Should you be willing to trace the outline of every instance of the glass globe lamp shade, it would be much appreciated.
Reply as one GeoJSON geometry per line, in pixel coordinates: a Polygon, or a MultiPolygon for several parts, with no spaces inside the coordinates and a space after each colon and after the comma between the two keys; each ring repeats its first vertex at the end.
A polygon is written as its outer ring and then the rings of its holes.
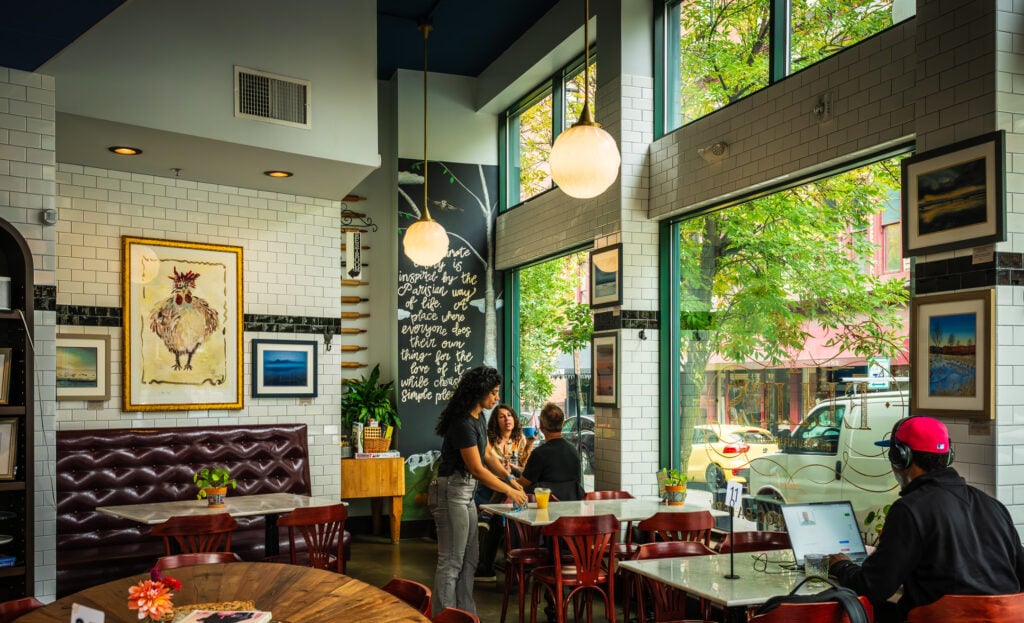
{"type": "Polygon", "coordinates": [[[619,172],[621,161],[618,149],[612,136],[596,124],[586,124],[578,123],[560,134],[556,139],[549,157],[550,172],[555,183],[567,194],[576,198],[592,198],[604,192],[615,180],[619,172]]]}
{"type": "Polygon", "coordinates": [[[434,266],[443,260],[447,253],[449,246],[449,238],[443,226],[433,220],[420,219],[414,223],[406,230],[403,240],[403,249],[406,256],[414,263],[420,266],[427,267],[434,266]]]}

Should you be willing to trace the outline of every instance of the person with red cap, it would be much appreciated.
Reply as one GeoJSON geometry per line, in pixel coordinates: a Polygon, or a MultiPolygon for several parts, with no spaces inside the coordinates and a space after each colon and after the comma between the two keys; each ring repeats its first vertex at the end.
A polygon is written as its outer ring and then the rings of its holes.
{"type": "Polygon", "coordinates": [[[931,603],[948,594],[987,595],[1018,593],[1024,585],[1024,549],[1009,513],[1003,504],[966,482],[951,466],[954,456],[947,427],[932,417],[914,416],[896,421],[889,439],[875,443],[888,449],[888,457],[895,477],[900,487],[900,498],[891,505],[875,550],[859,566],[841,553],[829,557],[830,573],[842,584],[869,598],[875,609],[875,621],[904,621],[911,608],[931,603]],[[888,601],[902,585],[902,595],[896,604],[888,601]]]}

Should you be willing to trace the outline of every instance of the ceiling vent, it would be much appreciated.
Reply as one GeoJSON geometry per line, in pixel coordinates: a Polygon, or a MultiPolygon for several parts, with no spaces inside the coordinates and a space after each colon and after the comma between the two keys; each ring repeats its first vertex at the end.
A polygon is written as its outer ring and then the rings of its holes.
{"type": "Polygon", "coordinates": [[[295,127],[311,128],[310,94],[311,82],[236,66],[234,73],[235,116],[295,127]]]}

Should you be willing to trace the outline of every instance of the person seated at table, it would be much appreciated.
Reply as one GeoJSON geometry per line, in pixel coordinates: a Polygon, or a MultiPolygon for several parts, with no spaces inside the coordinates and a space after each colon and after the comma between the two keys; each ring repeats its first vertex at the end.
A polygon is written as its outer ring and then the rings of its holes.
{"type": "Polygon", "coordinates": [[[934,602],[946,594],[990,595],[1018,593],[1024,585],[1024,549],[1009,513],[1003,504],[976,488],[969,486],[951,465],[954,457],[947,428],[943,423],[931,417],[916,416],[896,421],[889,440],[875,443],[889,448],[888,457],[894,475],[900,487],[900,497],[889,509],[877,546],[860,566],[841,553],[829,557],[830,573],[842,584],[869,598],[875,609],[875,621],[904,621],[911,608],[934,602]],[[887,601],[902,584],[903,593],[897,605],[887,601]]]}
{"type": "Polygon", "coordinates": [[[538,485],[551,489],[552,495],[561,501],[581,500],[584,493],[581,481],[581,458],[576,448],[569,442],[563,438],[561,432],[565,417],[561,408],[553,403],[548,403],[543,406],[539,418],[540,427],[543,432],[546,441],[532,452],[518,481],[528,493],[533,493],[538,485]]]}
{"type": "MultiPolygon", "coordinates": [[[[500,461],[505,471],[494,474],[502,479],[506,473],[518,477],[521,473],[521,467],[526,461],[532,448],[533,439],[528,439],[524,436],[519,418],[510,405],[500,404],[492,411],[487,428],[488,444],[490,449],[500,461]]],[[[480,558],[475,575],[475,582],[492,582],[496,580],[494,569],[494,560],[503,535],[501,517],[484,511],[480,513],[478,524],[480,543],[480,558]]],[[[505,502],[505,495],[480,484],[477,489],[476,504],[497,503],[505,502]]]]}

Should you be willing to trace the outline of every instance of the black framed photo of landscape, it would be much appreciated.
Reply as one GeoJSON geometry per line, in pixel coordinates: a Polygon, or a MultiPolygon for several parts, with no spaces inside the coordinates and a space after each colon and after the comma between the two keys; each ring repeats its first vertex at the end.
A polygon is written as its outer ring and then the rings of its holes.
{"type": "Polygon", "coordinates": [[[622,244],[615,244],[590,251],[590,306],[594,309],[621,305],[623,293],[622,288],[622,244]]]}
{"type": "Polygon", "coordinates": [[[592,334],[591,355],[592,359],[591,364],[593,395],[592,402],[596,405],[619,407],[619,349],[618,334],[614,332],[592,334]]]}
{"type": "Polygon", "coordinates": [[[110,336],[103,334],[66,334],[62,333],[57,335],[56,348],[56,397],[58,401],[71,400],[101,401],[110,399],[110,336]]]}
{"type": "Polygon", "coordinates": [[[913,156],[902,161],[903,252],[906,257],[941,251],[979,246],[1005,240],[1003,199],[1004,177],[1003,165],[1004,131],[997,131],[913,156]]]}
{"type": "Polygon", "coordinates": [[[910,414],[967,417],[990,419],[994,416],[993,400],[994,392],[994,288],[915,297],[911,301],[910,361],[911,365],[910,414]]]}
{"type": "Polygon", "coordinates": [[[318,396],[317,373],[317,341],[299,341],[252,339],[252,397],[314,397],[318,396]]]}

